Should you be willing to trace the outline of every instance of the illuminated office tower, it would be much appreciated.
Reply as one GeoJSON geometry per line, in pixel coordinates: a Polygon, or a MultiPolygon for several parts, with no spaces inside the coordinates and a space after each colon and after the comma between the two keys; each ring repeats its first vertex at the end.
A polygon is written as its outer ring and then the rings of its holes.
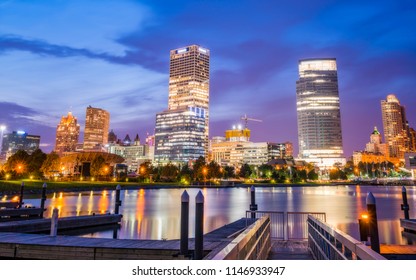
{"type": "Polygon", "coordinates": [[[407,126],[408,126],[405,113],[405,109],[394,94],[389,94],[386,99],[381,101],[381,105],[383,126],[385,141],[388,147],[388,156],[395,158],[404,158],[404,153],[409,151],[410,145],[408,132],[407,126]]]}
{"type": "Polygon", "coordinates": [[[338,162],[344,164],[342,137],[338,85],[337,69],[336,60],[331,58],[326,58],[322,59],[307,59],[299,61],[299,78],[296,83],[297,107],[298,136],[299,144],[299,157],[309,162],[313,162],[322,167],[329,167],[338,162]]]}
{"type": "Polygon", "coordinates": [[[103,146],[108,143],[109,125],[110,119],[110,115],[108,111],[99,108],[95,108],[88,106],[86,112],[86,117],[84,135],[84,142],[83,149],[86,151],[98,151],[102,150],[103,146]]]}
{"type": "Polygon", "coordinates": [[[186,107],[173,110],[167,110],[156,115],[155,140],[155,161],[161,164],[165,164],[169,162],[178,163],[185,163],[191,160],[195,160],[205,155],[205,125],[206,121],[205,116],[205,110],[197,107],[186,107]]]}
{"type": "Polygon", "coordinates": [[[76,146],[78,142],[80,130],[80,126],[77,122],[77,118],[73,116],[69,111],[67,116],[62,116],[60,123],[57,126],[56,135],[56,139],[55,152],[62,156],[66,152],[73,152],[76,150],[76,146]]]}
{"type": "Polygon", "coordinates": [[[196,45],[192,45],[170,51],[170,65],[168,109],[156,115],[155,142],[155,161],[161,165],[170,161],[183,163],[195,160],[200,156],[207,158],[208,154],[209,114],[209,66],[210,54],[209,50],[196,45]]]}
{"type": "Polygon", "coordinates": [[[168,110],[173,110],[186,107],[195,107],[204,109],[205,115],[205,139],[204,143],[205,155],[207,155],[208,149],[209,119],[209,83],[210,51],[197,45],[193,45],[169,51],[170,52],[170,66],[169,87],[168,110]]]}

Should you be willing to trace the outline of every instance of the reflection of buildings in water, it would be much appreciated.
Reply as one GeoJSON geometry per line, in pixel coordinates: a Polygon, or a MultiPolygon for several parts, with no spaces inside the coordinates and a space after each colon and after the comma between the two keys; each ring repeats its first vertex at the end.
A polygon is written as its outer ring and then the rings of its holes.
{"type": "MultiPolygon", "coordinates": [[[[386,191],[384,187],[354,186],[342,187],[292,187],[256,188],[256,202],[260,210],[326,212],[328,224],[336,227],[358,239],[358,219],[361,213],[366,211],[366,195],[370,190],[375,195],[377,202],[377,211],[379,222],[380,242],[404,244],[408,241],[402,235],[399,220],[404,214],[400,211],[401,197],[401,187],[390,187],[386,191]]],[[[178,239],[180,235],[180,199],[183,189],[143,190],[122,191],[121,195],[122,203],[120,210],[123,217],[119,237],[123,239],[137,238],[142,239],[178,239]]],[[[206,233],[245,216],[245,211],[249,209],[250,199],[249,188],[205,189],[205,214],[204,229],[206,233]]],[[[95,191],[85,193],[66,193],[62,196],[58,193],[49,196],[46,203],[47,209],[44,217],[50,217],[52,209],[56,207],[60,210],[60,216],[82,215],[96,213],[106,205],[105,211],[114,212],[114,192],[110,195],[103,197],[103,193],[95,191]]],[[[199,189],[189,189],[190,199],[189,222],[189,234],[192,239],[194,235],[195,197],[199,189]]],[[[416,187],[408,187],[408,199],[411,209],[416,209],[416,187]]],[[[39,199],[31,199],[24,202],[31,202],[35,205],[39,205],[39,199]]],[[[97,237],[109,236],[101,232],[93,235],[97,237]]]]}

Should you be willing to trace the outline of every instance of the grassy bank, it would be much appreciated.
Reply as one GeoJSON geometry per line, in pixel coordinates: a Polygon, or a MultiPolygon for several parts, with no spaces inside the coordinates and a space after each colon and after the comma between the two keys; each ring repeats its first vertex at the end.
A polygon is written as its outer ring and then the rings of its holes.
{"type": "MultiPolygon", "coordinates": [[[[46,181],[48,193],[57,192],[70,192],[98,190],[106,190],[115,189],[118,184],[124,189],[150,188],[161,187],[176,187],[179,185],[176,183],[163,183],[151,184],[147,183],[127,182],[93,182],[87,181],[64,182],[46,181]]],[[[41,193],[43,184],[45,183],[44,181],[28,180],[24,180],[18,181],[10,180],[4,181],[0,180],[0,194],[16,194],[20,193],[21,183],[24,182],[24,193],[41,193]]]]}
{"type": "MultiPolygon", "coordinates": [[[[183,185],[176,183],[149,183],[127,182],[100,182],[82,181],[66,182],[46,181],[48,193],[59,192],[70,192],[89,191],[93,190],[95,191],[116,189],[115,188],[119,183],[123,189],[138,189],[142,188],[146,189],[151,188],[175,188],[179,187],[190,188],[194,187],[203,189],[204,185],[193,186],[183,185]]],[[[22,181],[25,184],[24,193],[32,193],[34,194],[41,193],[44,181],[30,180],[16,181],[18,180],[10,180],[4,181],[0,180],[0,195],[19,194],[22,181]]],[[[260,187],[285,187],[290,186],[294,187],[299,186],[311,186],[336,185],[333,183],[316,183],[312,182],[304,183],[281,183],[277,184],[265,183],[242,183],[234,185],[237,187],[249,187],[252,185],[260,187]]],[[[215,185],[209,186],[208,183],[206,187],[226,187],[224,186],[215,185]]]]}

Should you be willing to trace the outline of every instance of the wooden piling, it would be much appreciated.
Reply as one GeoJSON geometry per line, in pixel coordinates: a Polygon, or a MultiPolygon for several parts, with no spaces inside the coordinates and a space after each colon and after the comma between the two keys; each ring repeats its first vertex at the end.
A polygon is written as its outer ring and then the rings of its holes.
{"type": "Polygon", "coordinates": [[[378,253],[380,253],[380,247],[378,229],[377,220],[376,205],[376,201],[374,196],[370,191],[367,196],[366,202],[367,206],[368,216],[369,222],[368,220],[369,233],[371,245],[371,249],[378,253]]]}
{"type": "Polygon", "coordinates": [[[43,216],[45,209],[46,193],[47,185],[45,182],[42,187],[42,192],[40,208],[41,208],[40,218],[43,218],[43,216]]]}
{"type": "Polygon", "coordinates": [[[22,208],[23,203],[24,187],[24,182],[21,182],[21,186],[19,200],[19,204],[18,208],[22,208]]]}
{"type": "Polygon", "coordinates": [[[117,185],[116,190],[115,208],[115,214],[119,214],[119,208],[122,204],[121,199],[120,201],[120,196],[121,186],[119,185],[117,185]]]}
{"type": "Polygon", "coordinates": [[[181,214],[180,241],[180,254],[183,255],[188,255],[188,249],[189,227],[189,195],[185,189],[181,197],[181,214]]]}
{"type": "Polygon", "coordinates": [[[202,260],[203,256],[203,234],[204,212],[204,197],[201,191],[199,191],[196,197],[195,227],[195,244],[194,259],[198,260],[202,260]]]}
{"type": "Polygon", "coordinates": [[[54,208],[51,220],[51,225],[50,236],[57,236],[58,220],[58,214],[59,210],[56,208],[54,208]]]}
{"type": "Polygon", "coordinates": [[[401,210],[405,211],[404,212],[404,219],[409,220],[409,205],[407,199],[407,195],[406,191],[407,191],[405,187],[403,185],[402,190],[402,196],[403,204],[401,204],[401,210]]]}
{"type": "Polygon", "coordinates": [[[251,214],[251,218],[254,219],[256,218],[256,214],[257,213],[253,212],[258,210],[257,204],[255,202],[255,190],[254,186],[251,186],[250,190],[251,194],[251,198],[250,211],[252,211],[251,214]]]}

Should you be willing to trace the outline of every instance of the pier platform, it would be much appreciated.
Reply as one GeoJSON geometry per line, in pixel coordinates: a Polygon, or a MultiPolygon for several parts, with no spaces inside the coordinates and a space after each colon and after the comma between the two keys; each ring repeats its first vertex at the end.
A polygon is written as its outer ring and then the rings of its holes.
{"type": "MultiPolygon", "coordinates": [[[[70,230],[82,228],[99,226],[120,223],[123,215],[117,214],[104,214],[102,215],[93,215],[81,216],[67,217],[59,218],[58,223],[58,231],[65,230],[70,230]]],[[[13,221],[0,223],[0,232],[30,233],[39,233],[46,232],[50,231],[51,223],[51,219],[33,219],[31,220],[27,220],[13,221]]]]}
{"type": "MultiPolygon", "coordinates": [[[[8,232],[0,232],[0,258],[5,259],[45,259],[64,260],[85,260],[104,259],[119,260],[123,259],[146,260],[163,260],[188,259],[192,256],[184,256],[178,254],[180,247],[180,240],[124,240],[104,238],[90,238],[71,236],[54,236],[35,234],[8,232]]],[[[204,235],[204,255],[214,254],[222,249],[230,243],[236,235],[249,225],[255,221],[243,218],[204,235]]],[[[189,251],[194,250],[194,239],[189,239],[189,251]]]]}

